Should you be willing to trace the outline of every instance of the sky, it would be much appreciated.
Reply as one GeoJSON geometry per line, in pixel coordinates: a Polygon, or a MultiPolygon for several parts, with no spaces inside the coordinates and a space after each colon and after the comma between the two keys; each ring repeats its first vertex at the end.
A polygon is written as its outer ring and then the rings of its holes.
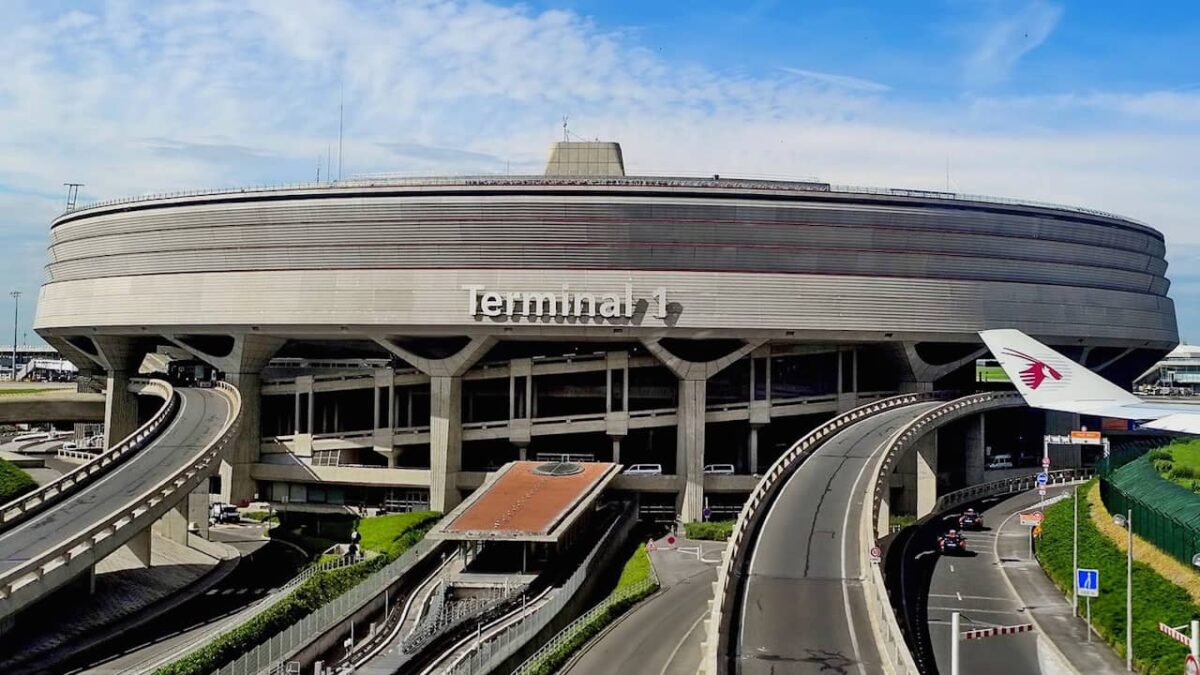
{"type": "MultiPolygon", "coordinates": [[[[1200,6],[1188,1],[1164,0],[1132,12],[1129,3],[965,0],[863,3],[780,1],[657,3],[600,0],[504,2],[281,0],[96,1],[6,0],[0,36],[0,272],[0,291],[22,290],[17,341],[37,341],[30,327],[52,220],[64,208],[65,182],[83,183],[79,202],[176,190],[299,182],[343,174],[540,173],[549,143],[561,138],[564,116],[572,137],[620,141],[629,173],[816,178],[838,184],[936,189],[1062,203],[1115,212],[1150,224],[1164,232],[1182,338],[1200,343],[1200,52],[1200,6]],[[344,109],[342,161],[338,162],[339,101],[344,109]]],[[[0,344],[12,340],[12,308],[0,314],[0,344]]]]}

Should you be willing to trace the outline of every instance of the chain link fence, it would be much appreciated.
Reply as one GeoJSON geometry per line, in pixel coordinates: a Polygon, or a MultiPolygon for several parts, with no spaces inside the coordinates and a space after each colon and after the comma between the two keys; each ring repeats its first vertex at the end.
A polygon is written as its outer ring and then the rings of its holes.
{"type": "Polygon", "coordinates": [[[1145,539],[1183,564],[1190,567],[1195,556],[1200,553],[1200,498],[1190,491],[1160,476],[1148,457],[1139,457],[1114,468],[1121,458],[1104,467],[1100,488],[1102,501],[1110,513],[1125,514],[1132,512],[1132,525],[1134,533],[1145,539]]]}

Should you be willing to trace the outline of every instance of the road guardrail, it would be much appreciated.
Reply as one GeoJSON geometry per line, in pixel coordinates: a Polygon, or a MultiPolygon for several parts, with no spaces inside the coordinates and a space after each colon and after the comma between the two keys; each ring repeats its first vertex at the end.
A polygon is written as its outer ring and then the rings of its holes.
{"type": "Polygon", "coordinates": [[[757,535],[761,518],[787,478],[822,444],[847,426],[892,409],[922,402],[947,398],[950,394],[946,392],[926,392],[897,395],[870,402],[835,417],[795,442],[763,475],[740,512],[723,555],[714,589],[714,600],[707,624],[702,665],[702,671],[712,675],[723,675],[729,671],[731,621],[736,609],[749,552],[757,535]]]}
{"type": "Polygon", "coordinates": [[[186,465],[68,541],[60,543],[0,575],[0,618],[7,617],[90,567],[124,543],[136,533],[148,527],[193,490],[217,468],[222,452],[234,435],[242,414],[241,396],[236,387],[220,381],[216,388],[229,398],[230,414],[216,438],[196,453],[186,465]]]}
{"type": "Polygon", "coordinates": [[[150,420],[111,448],[97,455],[89,455],[90,461],[25,495],[0,506],[0,533],[59,502],[107,473],[144,447],[173,419],[177,406],[177,400],[172,386],[167,381],[152,379],[135,379],[130,382],[129,389],[136,393],[156,395],[166,401],[150,420]]]}

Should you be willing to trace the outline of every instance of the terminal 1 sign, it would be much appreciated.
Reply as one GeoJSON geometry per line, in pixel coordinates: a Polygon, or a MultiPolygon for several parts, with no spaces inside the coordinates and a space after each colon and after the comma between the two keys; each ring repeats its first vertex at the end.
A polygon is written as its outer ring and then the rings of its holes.
{"type": "Polygon", "coordinates": [[[667,318],[667,291],[665,287],[654,288],[649,298],[635,298],[633,284],[625,284],[621,292],[596,293],[571,290],[565,283],[559,291],[505,291],[491,290],[482,285],[465,285],[461,288],[468,292],[468,310],[471,317],[505,318],[512,320],[565,319],[603,321],[627,323],[643,310],[658,319],[667,318]]]}

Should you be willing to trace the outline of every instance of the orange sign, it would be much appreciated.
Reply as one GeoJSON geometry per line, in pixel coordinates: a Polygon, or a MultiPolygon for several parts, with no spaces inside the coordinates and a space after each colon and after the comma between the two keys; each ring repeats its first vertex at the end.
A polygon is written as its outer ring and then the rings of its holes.
{"type": "Polygon", "coordinates": [[[1098,431],[1090,431],[1085,430],[1081,431],[1070,431],[1070,437],[1074,440],[1078,440],[1101,441],[1101,433],[1098,431]]]}

